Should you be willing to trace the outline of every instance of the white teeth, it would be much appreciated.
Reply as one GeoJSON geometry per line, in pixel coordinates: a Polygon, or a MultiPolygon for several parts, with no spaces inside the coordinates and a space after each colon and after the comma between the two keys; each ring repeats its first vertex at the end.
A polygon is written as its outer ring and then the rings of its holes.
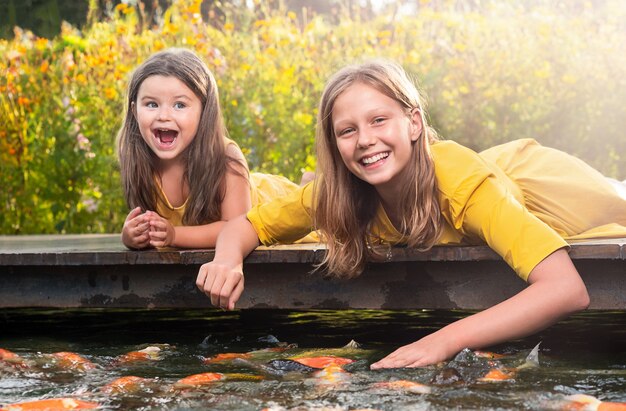
{"type": "Polygon", "coordinates": [[[371,157],[365,158],[362,159],[362,163],[366,165],[374,163],[388,157],[389,155],[389,153],[380,153],[371,157]]]}

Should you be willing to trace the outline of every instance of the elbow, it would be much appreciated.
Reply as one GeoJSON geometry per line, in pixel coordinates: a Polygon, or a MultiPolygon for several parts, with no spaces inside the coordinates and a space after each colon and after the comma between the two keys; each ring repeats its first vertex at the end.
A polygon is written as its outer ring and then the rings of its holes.
{"type": "Polygon", "coordinates": [[[588,308],[590,304],[590,298],[586,287],[582,281],[579,286],[574,289],[570,295],[570,301],[569,305],[572,313],[582,311],[588,308]]]}

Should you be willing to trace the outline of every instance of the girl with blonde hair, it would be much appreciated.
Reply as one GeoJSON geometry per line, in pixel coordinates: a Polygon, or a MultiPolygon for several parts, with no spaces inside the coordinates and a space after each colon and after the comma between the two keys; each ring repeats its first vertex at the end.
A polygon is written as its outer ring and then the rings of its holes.
{"type": "Polygon", "coordinates": [[[574,312],[585,309],[590,304],[586,288],[568,255],[566,239],[626,236],[626,198],[620,196],[606,178],[583,162],[563,152],[543,147],[531,139],[520,140],[498,146],[479,154],[452,141],[440,141],[427,123],[424,109],[417,89],[402,68],[390,62],[377,61],[342,69],[328,81],[320,102],[317,129],[318,178],[299,191],[255,208],[227,224],[218,239],[214,260],[200,268],[196,283],[216,306],[233,309],[244,288],[243,258],[261,243],[291,242],[315,227],[329,247],[323,263],[329,275],[348,278],[358,275],[369,261],[382,260],[391,245],[406,245],[424,250],[440,244],[487,244],[502,257],[528,285],[524,290],[497,305],[457,321],[411,344],[404,346],[372,365],[372,369],[423,366],[448,359],[464,348],[476,349],[532,334],[574,312]]]}

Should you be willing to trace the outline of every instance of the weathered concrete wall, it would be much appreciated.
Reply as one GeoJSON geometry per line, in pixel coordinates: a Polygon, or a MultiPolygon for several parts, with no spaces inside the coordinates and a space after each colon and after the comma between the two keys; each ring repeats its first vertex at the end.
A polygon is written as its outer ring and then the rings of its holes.
{"type": "MultiPolygon", "coordinates": [[[[238,308],[337,309],[361,308],[406,309],[424,308],[461,309],[480,309],[488,307],[511,296],[526,286],[499,257],[486,246],[471,246],[437,247],[425,253],[406,248],[393,248],[390,262],[371,264],[360,277],[350,280],[329,279],[318,273],[311,273],[314,262],[319,262],[325,249],[317,245],[298,245],[294,246],[260,247],[247,259],[245,265],[246,287],[238,308]]],[[[195,288],[195,279],[200,265],[213,258],[213,250],[167,250],[129,251],[122,246],[117,235],[98,236],[48,236],[0,237],[0,307],[171,307],[186,308],[211,307],[209,299],[195,288]]],[[[626,239],[587,242],[572,245],[570,255],[586,283],[592,298],[592,309],[626,309],[626,239]]]]}

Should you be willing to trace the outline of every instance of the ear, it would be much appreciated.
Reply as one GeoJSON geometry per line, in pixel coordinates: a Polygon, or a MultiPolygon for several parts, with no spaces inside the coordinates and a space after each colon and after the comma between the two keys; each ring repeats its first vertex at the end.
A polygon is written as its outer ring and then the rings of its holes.
{"type": "Polygon", "coordinates": [[[411,141],[417,141],[423,130],[423,124],[421,112],[419,108],[415,108],[411,110],[410,118],[411,124],[410,129],[411,137],[411,141]]]}

